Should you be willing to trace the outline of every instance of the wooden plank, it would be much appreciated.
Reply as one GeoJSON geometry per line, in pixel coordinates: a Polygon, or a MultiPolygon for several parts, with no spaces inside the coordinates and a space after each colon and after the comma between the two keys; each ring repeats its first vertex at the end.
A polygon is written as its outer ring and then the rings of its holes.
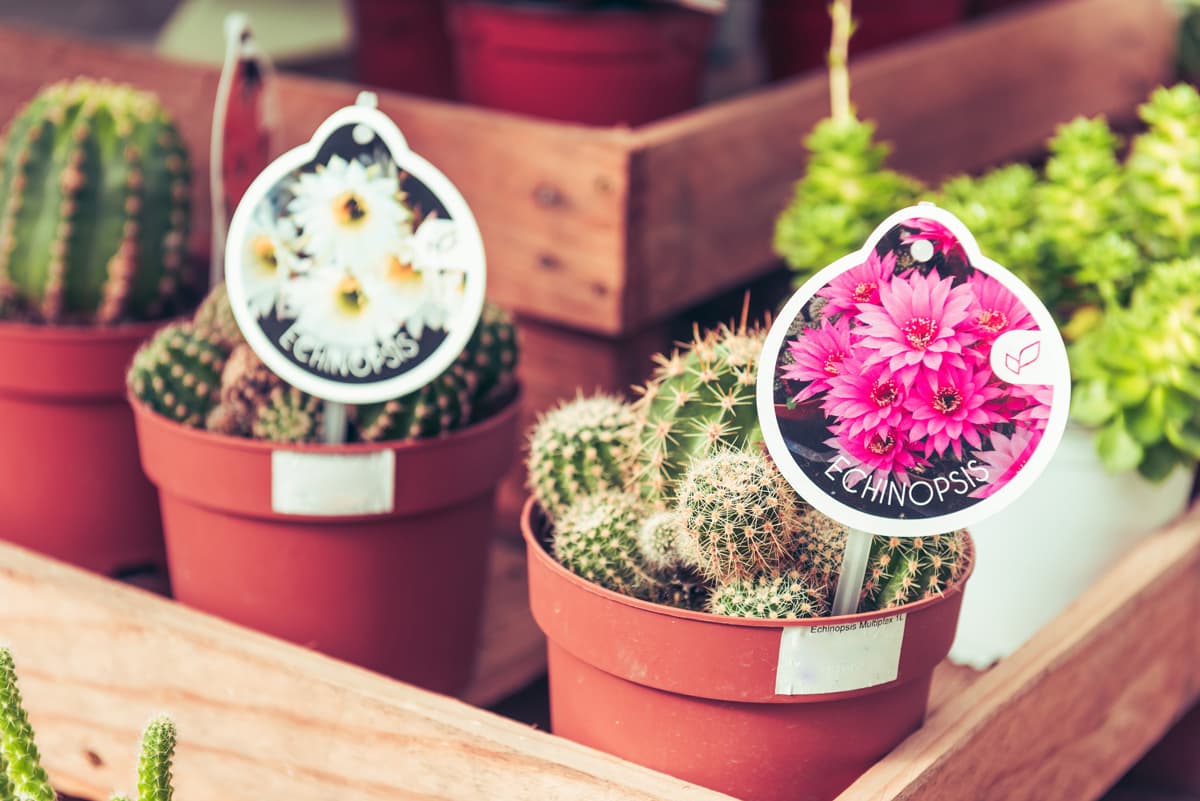
{"type": "MultiPolygon", "coordinates": [[[[935,706],[924,726],[840,796],[838,801],[960,801],[1015,801],[1060,798],[1084,801],[1100,798],[1162,735],[1178,715],[1200,696],[1200,564],[1200,506],[1180,522],[1144,542],[1018,652],[972,681],[962,673],[939,673],[939,681],[961,680],[956,692],[935,691],[935,706]]],[[[1019,576],[1014,578],[1013,592],[1020,592],[1019,576]]]]}
{"type": "MultiPolygon", "coordinates": [[[[1043,4],[925,37],[912,43],[862,57],[852,68],[852,92],[863,117],[879,121],[881,137],[896,144],[893,165],[929,181],[1035,153],[1057,125],[1076,115],[1103,113],[1126,118],[1155,85],[1169,78],[1175,16],[1166,4],[1149,0],[1072,0],[1043,4]]],[[[627,324],[680,309],[764,273],[776,260],[771,246],[775,219],[788,202],[805,160],[803,137],[829,110],[826,73],[819,71],[782,85],[634,131],[631,170],[629,225],[629,276],[624,317],[627,324]]]]}
{"type": "Polygon", "coordinates": [[[512,722],[448,698],[431,694],[187,609],[169,601],[45,559],[7,545],[0,545],[0,631],[17,656],[24,691],[51,779],[67,793],[98,800],[115,789],[129,789],[134,773],[134,750],[141,726],[156,712],[170,711],[181,733],[176,774],[180,795],[194,801],[258,801],[266,797],[306,801],[410,799],[529,801],[716,801],[726,798],[512,722]]]}

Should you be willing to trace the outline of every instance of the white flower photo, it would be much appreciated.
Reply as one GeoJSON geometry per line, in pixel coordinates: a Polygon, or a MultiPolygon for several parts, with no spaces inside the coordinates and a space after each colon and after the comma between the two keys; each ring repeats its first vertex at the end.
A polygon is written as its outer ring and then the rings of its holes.
{"type": "Polygon", "coordinates": [[[256,208],[243,246],[244,282],[248,304],[256,317],[264,317],[278,307],[283,289],[290,277],[303,266],[295,254],[297,232],[287,217],[276,219],[269,202],[264,201],[256,208]]]}
{"type": "Polygon", "coordinates": [[[308,334],[321,341],[347,349],[369,348],[392,336],[399,330],[400,321],[388,299],[388,290],[378,277],[360,273],[344,268],[325,265],[318,267],[292,281],[288,288],[288,304],[297,314],[295,325],[298,331],[308,334]]]}

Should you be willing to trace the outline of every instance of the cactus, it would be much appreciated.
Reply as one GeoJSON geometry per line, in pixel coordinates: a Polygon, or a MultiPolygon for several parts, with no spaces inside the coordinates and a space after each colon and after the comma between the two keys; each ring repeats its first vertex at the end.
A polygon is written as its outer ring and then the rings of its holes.
{"type": "Polygon", "coordinates": [[[287,386],[284,381],[267,367],[248,344],[244,342],[234,347],[220,375],[219,403],[208,415],[207,428],[216,433],[239,436],[249,436],[259,409],[267,405],[272,393],[287,386]]]}
{"type": "Polygon", "coordinates": [[[152,721],[144,731],[138,770],[138,801],[171,801],[173,793],[171,768],[176,741],[176,731],[174,723],[167,717],[159,717],[152,721]]]}
{"type": "Polygon", "coordinates": [[[617,491],[608,491],[593,495],[585,495],[564,511],[556,522],[552,551],[559,562],[574,573],[605,588],[635,597],[642,597],[652,582],[638,553],[637,534],[644,511],[635,496],[617,491]]]}
{"type": "Polygon", "coordinates": [[[191,299],[195,284],[185,253],[189,225],[190,181],[187,150],[172,120],[153,95],[120,85],[81,79],[48,86],[11,121],[0,161],[0,295],[14,314],[44,322],[110,323],[161,318],[175,313],[191,299]]]}
{"type": "Polygon", "coordinates": [[[225,364],[225,351],[188,324],[172,324],[163,328],[136,353],[127,378],[128,386],[133,394],[160,414],[188,426],[201,427],[218,398],[222,370],[225,364]]]}
{"type": "Polygon", "coordinates": [[[12,655],[8,649],[0,647],[0,758],[6,769],[6,783],[12,792],[12,797],[24,801],[55,801],[57,797],[50,785],[47,776],[40,763],[40,755],[34,739],[34,734],[23,706],[12,655]]]}
{"type": "Polygon", "coordinates": [[[687,564],[695,568],[704,576],[719,583],[727,583],[760,575],[781,573],[793,561],[801,522],[795,501],[794,492],[772,462],[758,450],[740,451],[730,449],[696,460],[680,484],[677,505],[681,533],[678,546],[687,564]]]}
{"type": "Polygon", "coordinates": [[[631,409],[625,402],[613,396],[597,395],[563,403],[541,417],[531,434],[529,442],[528,480],[531,491],[547,515],[553,520],[583,495],[612,490],[623,490],[630,483],[635,419],[631,409]]]}
{"type": "Polygon", "coordinates": [[[791,570],[784,573],[775,573],[739,579],[716,585],[708,601],[708,611],[714,614],[734,617],[793,620],[824,616],[829,612],[828,597],[825,587],[815,584],[798,570],[791,570]]]}
{"type": "Polygon", "coordinates": [[[225,283],[215,285],[197,309],[193,318],[193,324],[197,330],[203,332],[212,340],[230,351],[245,341],[232,311],[225,283]]]}
{"type": "Polygon", "coordinates": [[[633,408],[638,419],[637,466],[636,479],[643,497],[659,509],[667,509],[675,494],[675,485],[692,461],[725,448],[740,448],[760,438],[755,401],[756,364],[766,335],[759,327],[747,328],[744,323],[737,329],[725,325],[695,336],[685,351],[676,350],[669,358],[661,354],[655,357],[657,367],[651,380],[639,390],[640,396],[633,408]]]}
{"type": "Polygon", "coordinates": [[[501,307],[487,302],[484,307],[478,326],[457,361],[469,378],[471,386],[471,405],[477,415],[490,411],[495,405],[505,402],[516,386],[515,372],[518,360],[517,332],[509,313],[501,307]]]}
{"type": "Polygon", "coordinates": [[[653,571],[670,571],[680,567],[685,563],[679,549],[681,530],[678,515],[672,511],[654,513],[645,519],[638,531],[638,548],[643,560],[653,571]]]}
{"type": "Polygon", "coordinates": [[[651,602],[676,608],[702,612],[706,609],[711,590],[710,584],[697,572],[691,568],[681,567],[665,571],[650,571],[650,582],[641,597],[651,602]]]}
{"type": "Polygon", "coordinates": [[[815,587],[825,587],[832,592],[840,575],[843,556],[848,536],[848,529],[800,500],[798,504],[799,523],[797,529],[797,540],[795,554],[795,567],[803,573],[815,587]]]}
{"type": "Polygon", "coordinates": [[[300,444],[320,441],[322,434],[323,412],[323,402],[291,386],[274,388],[265,405],[258,407],[250,431],[254,438],[281,444],[300,444]]]}
{"type": "Polygon", "coordinates": [[[885,537],[874,537],[858,611],[863,612],[893,608],[939,595],[962,574],[967,564],[967,546],[964,532],[958,531],[953,533],[911,538],[885,537]]]}
{"type": "Polygon", "coordinates": [[[423,387],[403,397],[382,403],[357,407],[355,416],[359,439],[367,442],[414,439],[443,435],[468,424],[471,418],[471,382],[463,365],[453,365],[450,369],[423,387]]]}

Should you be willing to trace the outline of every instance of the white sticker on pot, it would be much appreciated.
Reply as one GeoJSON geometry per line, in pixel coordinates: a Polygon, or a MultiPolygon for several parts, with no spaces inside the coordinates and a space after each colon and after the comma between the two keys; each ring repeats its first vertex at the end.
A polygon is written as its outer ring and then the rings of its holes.
{"type": "Polygon", "coordinates": [[[834,622],[824,625],[787,627],[782,630],[775,691],[779,695],[805,695],[849,691],[875,686],[893,681],[897,678],[907,616],[903,614],[884,618],[853,622],[834,622]]]}
{"type": "Polygon", "coordinates": [[[366,454],[325,454],[309,452],[272,451],[272,508],[275,513],[332,517],[390,513],[394,511],[395,455],[390,449],[366,454]]]}

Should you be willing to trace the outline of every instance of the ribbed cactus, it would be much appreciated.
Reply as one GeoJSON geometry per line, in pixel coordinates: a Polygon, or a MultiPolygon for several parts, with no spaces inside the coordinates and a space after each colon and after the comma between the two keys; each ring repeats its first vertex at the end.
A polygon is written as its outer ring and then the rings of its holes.
{"type": "Polygon", "coordinates": [[[355,416],[359,439],[369,442],[415,439],[442,435],[469,424],[472,412],[472,394],[471,383],[465,367],[456,364],[424,387],[403,397],[383,403],[359,406],[355,416]]]}
{"type": "Polygon", "coordinates": [[[643,596],[651,581],[638,551],[637,534],[645,512],[635,496],[615,490],[581,497],[578,502],[566,509],[555,523],[555,532],[552,545],[555,557],[565,567],[581,577],[614,591],[636,597],[643,596]]]}
{"type": "Polygon", "coordinates": [[[795,550],[795,567],[808,577],[813,586],[826,587],[832,592],[840,575],[842,561],[848,536],[848,529],[807,504],[796,499],[799,522],[797,526],[797,540],[795,550]]]}
{"type": "Polygon", "coordinates": [[[226,285],[222,282],[214,287],[198,307],[193,318],[193,324],[197,330],[207,335],[211,340],[220,344],[228,350],[232,350],[245,341],[235,318],[229,301],[226,285]]]}
{"type": "Polygon", "coordinates": [[[226,355],[222,348],[198,332],[189,324],[173,324],[163,328],[135,354],[127,379],[129,387],[133,394],[160,414],[188,426],[202,427],[210,411],[217,402],[226,355]]]}
{"type": "Polygon", "coordinates": [[[667,508],[675,494],[675,485],[692,461],[725,448],[740,448],[760,438],[755,401],[756,364],[766,335],[760,327],[722,327],[696,334],[687,349],[655,357],[657,365],[652,379],[642,388],[634,409],[638,419],[637,466],[636,479],[643,497],[659,509],[667,508]]]}
{"type": "Polygon", "coordinates": [[[893,608],[939,595],[962,574],[967,565],[967,546],[964,532],[958,531],[953,533],[911,538],[885,537],[874,537],[858,612],[862,612],[893,608]]]}
{"type": "Polygon", "coordinates": [[[798,570],[791,570],[786,572],[754,576],[716,585],[708,601],[708,611],[714,614],[734,617],[791,620],[825,616],[829,610],[827,590],[823,585],[815,584],[798,570]]]}
{"type": "Polygon", "coordinates": [[[23,706],[12,655],[8,649],[0,647],[0,762],[4,763],[6,778],[4,784],[11,793],[11,799],[22,801],[55,801],[56,795],[40,762],[40,755],[34,739],[34,734],[23,706]]]}
{"type": "Polygon", "coordinates": [[[250,431],[254,438],[280,444],[299,444],[321,441],[324,405],[321,400],[290,386],[274,388],[264,405],[258,407],[250,431]]]}
{"type": "Polygon", "coordinates": [[[171,801],[173,795],[172,776],[172,763],[176,742],[176,729],[174,724],[169,718],[159,717],[152,721],[144,731],[138,770],[138,781],[139,801],[171,801]]]}
{"type": "Polygon", "coordinates": [[[185,253],[189,227],[190,181],[188,155],[178,130],[155,96],[125,86],[80,79],[47,87],[15,117],[8,128],[0,161],[0,294],[9,313],[45,322],[109,323],[160,318],[177,312],[196,291],[185,253]]]}
{"type": "Polygon", "coordinates": [[[610,490],[625,490],[632,477],[632,461],[635,420],[631,407],[620,399],[606,394],[566,401],[543,415],[531,432],[527,465],[529,486],[542,509],[553,520],[582,496],[610,490]]]}
{"type": "Polygon", "coordinates": [[[1134,237],[1152,258],[1165,259],[1192,256],[1200,246],[1200,96],[1192,86],[1181,84],[1171,88],[1158,88],[1138,111],[1148,129],[1134,139],[1126,165],[1125,194],[1132,214],[1134,237]]]}
{"type": "Polygon", "coordinates": [[[248,344],[243,342],[234,347],[225,364],[220,376],[219,403],[210,411],[206,424],[208,430],[218,433],[237,436],[249,436],[259,409],[266,406],[273,392],[287,387],[286,383],[267,367],[248,344]]]}
{"type": "Polygon", "coordinates": [[[505,401],[516,385],[516,371],[519,355],[516,328],[509,313],[501,307],[487,302],[483,309],[479,323],[469,342],[457,360],[457,364],[463,368],[470,382],[472,407],[478,414],[490,411],[495,404],[505,401]]]}
{"type": "Polygon", "coordinates": [[[680,483],[677,506],[681,531],[679,549],[685,561],[707,578],[722,583],[781,572],[789,567],[794,558],[800,522],[794,492],[772,462],[758,450],[741,451],[729,449],[695,460],[680,483]]]}

